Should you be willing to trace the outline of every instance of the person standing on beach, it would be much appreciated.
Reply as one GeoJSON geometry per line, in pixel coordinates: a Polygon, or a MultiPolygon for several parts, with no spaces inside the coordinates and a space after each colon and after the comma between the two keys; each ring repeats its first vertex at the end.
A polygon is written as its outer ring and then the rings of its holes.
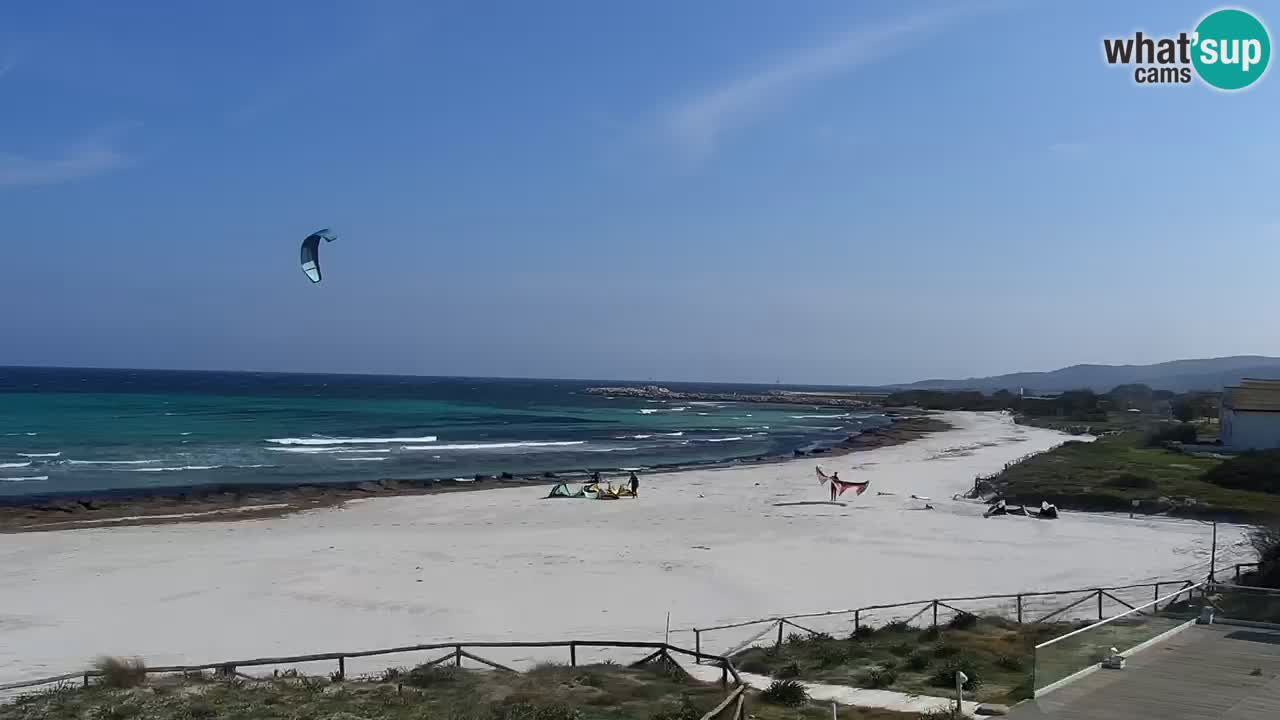
{"type": "Polygon", "coordinates": [[[631,492],[633,497],[638,497],[638,491],[639,481],[635,471],[631,471],[629,480],[631,492]]]}
{"type": "Polygon", "coordinates": [[[829,481],[830,489],[830,501],[834,503],[837,501],[837,492],[838,472],[833,472],[829,481]]]}

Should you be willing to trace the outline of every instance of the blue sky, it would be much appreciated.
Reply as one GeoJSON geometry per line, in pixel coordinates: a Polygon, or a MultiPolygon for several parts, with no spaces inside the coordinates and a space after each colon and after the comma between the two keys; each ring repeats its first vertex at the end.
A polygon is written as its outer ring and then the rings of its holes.
{"type": "MultiPolygon", "coordinates": [[[[1280,211],[1276,207],[1280,81],[1273,71],[1245,93],[1223,94],[1203,86],[1141,87],[1102,60],[1102,37],[1188,30],[1216,4],[1200,2],[697,2],[336,2],[104,3],[47,1],[4,4],[0,15],[0,363],[696,380],[873,383],[1060,367],[1077,362],[1146,362],[1241,353],[1280,354],[1280,211]],[[312,287],[298,269],[297,245],[308,232],[326,225],[341,237],[321,250],[326,281],[312,287]]],[[[1280,7],[1255,3],[1265,23],[1280,7]]]]}

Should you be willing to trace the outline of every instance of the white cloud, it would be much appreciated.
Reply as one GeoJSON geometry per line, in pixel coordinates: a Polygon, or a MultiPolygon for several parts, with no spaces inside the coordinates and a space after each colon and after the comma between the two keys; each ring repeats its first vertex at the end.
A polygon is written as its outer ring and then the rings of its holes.
{"type": "MultiPolygon", "coordinates": [[[[888,57],[919,43],[925,35],[936,32],[962,15],[955,10],[941,10],[858,27],[845,32],[826,43],[796,51],[753,73],[732,79],[719,87],[663,110],[661,118],[664,130],[681,149],[695,158],[703,157],[713,151],[722,133],[729,128],[746,122],[757,113],[781,101],[801,87],[888,57]]],[[[976,11],[971,7],[962,14],[969,15],[976,11]]]]}
{"type": "Polygon", "coordinates": [[[0,189],[57,184],[87,178],[105,173],[128,164],[129,158],[111,146],[100,142],[80,143],[55,157],[41,159],[0,153],[0,189]]]}

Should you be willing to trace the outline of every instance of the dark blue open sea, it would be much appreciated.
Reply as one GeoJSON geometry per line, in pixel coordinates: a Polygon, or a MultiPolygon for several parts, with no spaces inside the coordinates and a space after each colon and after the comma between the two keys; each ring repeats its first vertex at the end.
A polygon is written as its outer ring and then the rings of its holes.
{"type": "MultiPolygon", "coordinates": [[[[617,383],[580,381],[0,367],[0,497],[231,484],[286,485],[390,479],[469,478],[477,474],[562,472],[697,464],[791,453],[794,449],[835,444],[854,431],[887,424],[882,415],[791,405],[659,402],[582,394],[587,386],[617,383]]],[[[774,386],[664,384],[678,390],[761,392],[774,386]]]]}

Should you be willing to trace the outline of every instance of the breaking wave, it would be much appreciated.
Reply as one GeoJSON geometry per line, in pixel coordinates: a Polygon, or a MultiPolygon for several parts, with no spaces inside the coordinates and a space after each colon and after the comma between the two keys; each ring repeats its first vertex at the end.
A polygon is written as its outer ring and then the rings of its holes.
{"type": "Polygon", "coordinates": [[[637,411],[645,415],[657,413],[674,412],[680,412],[688,410],[689,406],[677,406],[679,407],[667,408],[643,408],[637,411]]]}
{"type": "Polygon", "coordinates": [[[471,450],[486,450],[524,448],[557,447],[578,446],[586,444],[586,441],[547,441],[543,442],[515,442],[454,444],[421,446],[402,446],[401,449],[407,451],[471,450]]]}
{"type": "Polygon", "coordinates": [[[71,459],[62,462],[72,465],[137,465],[161,462],[161,459],[125,460],[79,460],[71,459]]]}
{"type": "Polygon", "coordinates": [[[391,453],[392,449],[370,448],[338,448],[326,446],[319,447],[274,447],[265,449],[276,452],[298,453],[303,454],[332,454],[355,453],[369,454],[384,453],[391,453]]]}
{"type": "Polygon", "coordinates": [[[62,453],[61,452],[39,453],[16,453],[18,456],[30,458],[40,458],[59,457],[62,453]]]}
{"type": "Polygon", "coordinates": [[[326,446],[331,445],[358,444],[384,444],[414,442],[430,443],[437,441],[437,436],[423,436],[419,437],[377,438],[343,438],[321,437],[297,438],[269,438],[265,442],[281,445],[326,446]]]}
{"type": "Polygon", "coordinates": [[[27,462],[0,463],[0,469],[16,468],[20,468],[27,467],[31,465],[31,461],[25,461],[27,462]]]}
{"type": "Polygon", "coordinates": [[[195,465],[164,467],[140,468],[132,468],[122,471],[127,472],[171,472],[194,471],[203,471],[219,469],[253,469],[278,467],[274,465],[264,464],[251,464],[249,465],[195,465]]]}
{"type": "Polygon", "coordinates": [[[17,477],[0,477],[0,482],[15,482],[38,481],[43,481],[48,480],[48,476],[44,475],[39,476],[17,477]]]}

